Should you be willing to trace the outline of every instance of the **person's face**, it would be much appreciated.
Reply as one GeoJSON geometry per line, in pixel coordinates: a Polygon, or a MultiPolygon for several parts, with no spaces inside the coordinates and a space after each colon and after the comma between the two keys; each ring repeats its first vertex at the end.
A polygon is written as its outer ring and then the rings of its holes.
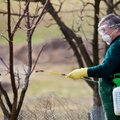
{"type": "Polygon", "coordinates": [[[115,35],[116,35],[118,30],[113,27],[109,27],[107,23],[103,23],[99,26],[98,31],[100,35],[106,34],[110,36],[111,38],[111,40],[113,40],[115,35]]]}

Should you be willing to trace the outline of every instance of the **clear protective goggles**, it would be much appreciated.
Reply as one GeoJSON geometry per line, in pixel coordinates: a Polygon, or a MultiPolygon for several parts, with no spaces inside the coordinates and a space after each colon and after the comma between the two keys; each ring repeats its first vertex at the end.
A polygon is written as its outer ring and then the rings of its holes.
{"type": "Polygon", "coordinates": [[[103,25],[98,28],[98,32],[100,35],[104,35],[107,31],[106,27],[107,28],[109,27],[107,25],[103,25]]]}
{"type": "Polygon", "coordinates": [[[101,35],[105,34],[105,32],[106,34],[108,30],[112,28],[119,29],[120,25],[120,23],[117,24],[108,26],[109,25],[105,24],[99,27],[98,29],[98,33],[101,35]]]}

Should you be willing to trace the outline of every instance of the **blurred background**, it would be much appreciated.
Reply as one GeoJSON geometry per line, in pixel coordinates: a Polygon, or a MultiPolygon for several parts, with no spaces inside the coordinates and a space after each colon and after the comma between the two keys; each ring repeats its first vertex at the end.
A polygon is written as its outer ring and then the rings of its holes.
{"type": "MultiPolygon", "coordinates": [[[[70,79],[66,78],[60,74],[67,74],[71,71],[77,68],[83,67],[87,67],[99,64],[102,62],[107,46],[101,39],[98,35],[97,28],[98,23],[101,18],[106,15],[110,13],[114,13],[120,16],[120,4],[119,0],[50,0],[50,5],[45,12],[42,18],[37,25],[35,30],[32,36],[32,59],[33,65],[36,64],[36,65],[34,70],[31,75],[28,89],[26,93],[25,100],[22,109],[21,113],[25,120],[34,120],[35,118],[41,120],[55,119],[59,120],[67,120],[71,119],[80,120],[88,120],[88,113],[91,112],[94,105],[100,106],[100,100],[98,96],[97,85],[96,83],[87,82],[83,80],[74,81],[70,79]],[[37,63],[36,62],[39,52],[44,45],[44,48],[41,52],[40,56],[37,63]],[[34,72],[37,70],[42,70],[45,72],[34,72]],[[52,72],[59,73],[59,74],[55,74],[52,72]],[[57,115],[56,119],[54,115],[57,115]]],[[[1,72],[0,80],[4,88],[12,98],[12,92],[10,80],[9,73],[6,69],[9,62],[9,50],[8,39],[7,9],[7,5],[5,0],[0,0],[0,63],[0,74],[1,72]]],[[[20,79],[20,90],[23,87],[28,60],[27,59],[27,49],[26,45],[27,43],[26,32],[26,21],[27,20],[23,19],[19,27],[15,33],[13,42],[14,48],[14,70],[19,73],[20,79]]],[[[25,1],[17,1],[11,0],[11,28],[14,28],[14,26],[19,19],[25,7],[25,1]]],[[[42,11],[44,2],[38,1],[30,1],[30,21],[31,25],[42,11]]],[[[1,111],[1,116],[3,116],[2,113],[1,111]]]]}

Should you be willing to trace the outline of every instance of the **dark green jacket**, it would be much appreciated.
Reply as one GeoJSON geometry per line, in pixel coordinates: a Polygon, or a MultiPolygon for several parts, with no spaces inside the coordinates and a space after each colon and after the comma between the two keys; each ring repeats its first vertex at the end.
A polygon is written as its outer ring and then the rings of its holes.
{"type": "Polygon", "coordinates": [[[96,66],[90,67],[88,69],[88,75],[89,77],[93,77],[102,78],[106,80],[111,80],[108,78],[111,78],[111,74],[112,75],[116,73],[120,73],[120,36],[118,36],[110,45],[107,51],[104,59],[102,63],[102,64],[96,66]]]}

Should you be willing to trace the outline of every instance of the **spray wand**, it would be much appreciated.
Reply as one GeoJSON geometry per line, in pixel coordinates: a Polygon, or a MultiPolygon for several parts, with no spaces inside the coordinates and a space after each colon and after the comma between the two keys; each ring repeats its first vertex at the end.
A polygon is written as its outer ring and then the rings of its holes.
{"type": "MultiPolygon", "coordinates": [[[[56,75],[67,76],[66,74],[57,72],[54,72],[42,70],[37,70],[34,72],[43,72],[56,75]]],[[[98,81],[95,81],[90,79],[86,77],[82,77],[84,78],[81,78],[81,80],[90,81],[88,82],[98,83],[98,81]]]]}

